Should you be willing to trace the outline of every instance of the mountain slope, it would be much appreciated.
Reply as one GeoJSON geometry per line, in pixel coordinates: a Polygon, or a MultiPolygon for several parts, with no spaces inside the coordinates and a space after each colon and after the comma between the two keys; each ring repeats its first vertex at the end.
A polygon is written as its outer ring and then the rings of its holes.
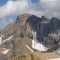
{"type": "Polygon", "coordinates": [[[37,53],[33,52],[35,53],[28,53],[24,55],[13,58],[9,59],[10,60],[46,60],[59,58],[60,56],[55,54],[49,53],[51,54],[47,53],[39,53],[35,52],[37,53]]]}
{"type": "MultiPolygon", "coordinates": [[[[47,50],[47,52],[52,52],[58,49],[59,48],[60,48],[60,47],[57,47],[59,45],[60,46],[59,42],[60,44],[60,19],[54,18],[48,19],[43,16],[41,17],[43,18],[40,18],[34,15],[24,13],[24,14],[18,16],[16,20],[17,21],[13,21],[15,22],[9,24],[1,31],[0,38],[0,53],[4,55],[6,57],[3,59],[8,58],[6,60],[10,58],[16,57],[16,56],[31,52],[33,52],[31,50],[31,48],[34,52],[42,50],[40,49],[41,47],[42,45],[44,48],[47,47],[45,48],[51,48],[47,50]],[[32,40],[36,40],[39,42],[34,42],[35,44],[36,45],[33,49],[32,44],[33,46],[32,41],[32,40]],[[32,30],[35,34],[36,31],[36,35],[34,39],[33,35],[32,30]],[[6,54],[2,53],[3,52],[7,50],[10,50],[8,51],[7,52],[6,54]],[[39,49],[39,50],[36,48],[37,45],[38,46],[39,46],[39,49]],[[52,48],[53,46],[53,49],[50,49],[52,48]],[[40,47],[39,45],[41,45],[40,47]],[[55,48],[57,49],[54,49],[55,48]]],[[[45,50],[44,52],[46,52],[45,50]]]]}

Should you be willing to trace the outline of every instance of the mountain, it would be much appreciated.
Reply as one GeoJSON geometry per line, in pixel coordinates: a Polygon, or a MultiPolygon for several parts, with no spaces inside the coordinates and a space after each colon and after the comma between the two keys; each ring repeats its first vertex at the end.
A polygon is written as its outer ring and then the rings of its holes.
{"type": "Polygon", "coordinates": [[[50,19],[45,18],[47,17],[42,16],[41,18],[31,14],[24,13],[24,14],[17,16],[17,19],[13,22],[9,24],[3,29],[1,30],[0,37],[0,52],[1,56],[0,54],[0,60],[8,60],[9,58],[13,58],[17,56],[21,56],[23,54],[33,52],[41,52],[39,51],[44,52],[53,52],[60,48],[60,47],[58,47],[56,46],[60,46],[59,42],[60,44],[60,19],[54,18],[54,17],[50,19]],[[56,47],[58,48],[55,49],[51,49],[54,48],[56,47]]]}

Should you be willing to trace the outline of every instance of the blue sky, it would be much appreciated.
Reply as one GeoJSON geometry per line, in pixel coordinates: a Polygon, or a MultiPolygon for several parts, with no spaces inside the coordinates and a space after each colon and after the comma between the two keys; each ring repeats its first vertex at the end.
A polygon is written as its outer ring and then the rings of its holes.
{"type": "MultiPolygon", "coordinates": [[[[0,0],[0,6],[1,6],[7,3],[8,0],[0,0]]],[[[40,1],[38,0],[31,0],[32,3],[36,3],[40,1]]]]}
{"type": "Polygon", "coordinates": [[[0,6],[1,6],[7,3],[7,0],[0,0],[0,6]]]}
{"type": "Polygon", "coordinates": [[[32,3],[38,3],[40,1],[38,0],[31,0],[32,3]]]}

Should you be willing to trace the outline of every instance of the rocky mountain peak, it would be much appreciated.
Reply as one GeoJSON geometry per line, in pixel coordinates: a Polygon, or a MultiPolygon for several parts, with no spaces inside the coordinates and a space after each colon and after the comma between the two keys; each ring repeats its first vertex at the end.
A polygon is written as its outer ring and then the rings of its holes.
{"type": "Polygon", "coordinates": [[[19,15],[16,20],[16,22],[18,22],[22,20],[26,21],[24,20],[26,20],[31,16],[33,15],[25,13],[20,15],[19,15]]]}
{"type": "Polygon", "coordinates": [[[48,23],[49,21],[49,19],[44,16],[42,16],[41,21],[42,19],[42,23],[48,23]]]}
{"type": "MultiPolygon", "coordinates": [[[[36,37],[35,37],[38,41],[38,45],[40,43],[44,45],[45,46],[50,48],[52,46],[55,47],[54,46],[58,48],[56,48],[57,49],[60,48],[56,46],[58,46],[58,44],[60,40],[60,20],[55,18],[51,19],[47,19],[46,17],[42,16],[42,18],[36,16],[31,14],[24,13],[24,14],[17,16],[16,22],[15,20],[14,23],[11,23],[6,26],[2,31],[2,34],[0,36],[0,48],[2,52],[0,52],[0,53],[4,52],[5,48],[7,50],[9,50],[7,54],[6,55],[7,58],[12,57],[16,57],[14,56],[25,54],[23,53],[31,52],[29,48],[30,46],[34,51],[38,51],[32,48],[32,44],[33,36],[32,31],[35,32],[36,32],[36,37]]],[[[51,50],[49,48],[49,50],[50,52],[51,50]]],[[[54,49],[52,51],[55,50],[55,48],[54,49]]]]}
{"type": "Polygon", "coordinates": [[[43,16],[42,15],[42,19],[45,19],[47,17],[43,16]]]}

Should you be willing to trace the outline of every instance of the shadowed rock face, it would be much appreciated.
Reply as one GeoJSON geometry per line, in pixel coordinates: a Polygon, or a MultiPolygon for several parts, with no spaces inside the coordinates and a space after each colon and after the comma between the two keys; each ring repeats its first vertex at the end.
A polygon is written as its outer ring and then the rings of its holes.
{"type": "Polygon", "coordinates": [[[26,46],[27,43],[31,48],[33,36],[32,34],[32,30],[33,31],[37,32],[37,39],[39,42],[43,42],[41,43],[48,47],[54,46],[54,45],[58,44],[60,37],[60,35],[58,35],[60,32],[59,33],[60,29],[60,20],[56,18],[54,18],[48,19],[43,16],[41,17],[43,18],[40,18],[34,15],[28,14],[24,13],[26,14],[19,15],[16,20],[16,21],[13,22],[15,23],[8,24],[2,31],[0,35],[4,35],[2,39],[2,41],[3,41],[13,35],[13,37],[9,40],[11,41],[8,41],[0,45],[1,50],[3,50],[3,48],[5,48],[10,49],[10,50],[6,56],[7,56],[7,59],[11,57],[15,57],[15,56],[30,52],[31,52],[26,46]],[[57,39],[56,36],[54,36],[54,34],[57,35],[57,39]],[[59,40],[58,38],[59,36],[59,40]],[[12,48],[11,46],[12,44],[12,48]]]}

